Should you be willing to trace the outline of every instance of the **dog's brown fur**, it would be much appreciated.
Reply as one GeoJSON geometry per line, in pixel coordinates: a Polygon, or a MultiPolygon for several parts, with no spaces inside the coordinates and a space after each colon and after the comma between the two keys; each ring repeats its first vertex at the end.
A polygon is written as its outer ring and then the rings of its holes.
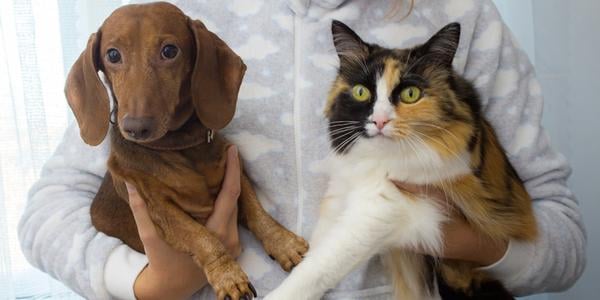
{"type": "MultiPolygon", "coordinates": [[[[98,70],[103,71],[117,108],[114,123],[111,129],[111,151],[108,163],[108,171],[91,207],[92,222],[98,230],[122,240],[137,251],[144,251],[130,207],[124,181],[134,185],[146,203],[150,215],[160,235],[174,248],[190,254],[198,265],[202,267],[218,298],[223,299],[227,296],[238,299],[250,294],[252,288],[246,275],[218,239],[203,226],[212,211],[225,174],[225,153],[229,143],[223,138],[211,132],[225,126],[233,116],[240,84],[246,67],[240,58],[221,40],[197,20],[191,20],[173,5],[166,3],[155,3],[143,5],[130,5],[117,9],[89,39],[87,47],[70,71],[65,90],[69,104],[74,112],[84,141],[95,146],[103,140],[108,130],[110,117],[108,93],[97,75],[98,70]],[[147,139],[141,140],[123,130],[120,125],[125,117],[153,118],[158,123],[147,139]],[[179,52],[174,59],[161,59],[161,50],[166,43],[178,46],[179,52]],[[107,50],[119,49],[122,59],[121,63],[111,63],[106,56],[107,50]]],[[[308,248],[306,241],[284,228],[265,212],[258,200],[248,178],[242,171],[239,219],[262,243],[267,253],[277,260],[287,272],[298,263],[308,248]]]]}

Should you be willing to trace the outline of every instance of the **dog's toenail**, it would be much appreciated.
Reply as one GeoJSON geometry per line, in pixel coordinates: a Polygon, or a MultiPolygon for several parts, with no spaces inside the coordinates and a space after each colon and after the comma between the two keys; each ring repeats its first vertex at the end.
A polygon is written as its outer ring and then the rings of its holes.
{"type": "Polygon", "coordinates": [[[254,296],[255,297],[257,297],[257,293],[256,290],[250,282],[248,285],[254,296]]]}

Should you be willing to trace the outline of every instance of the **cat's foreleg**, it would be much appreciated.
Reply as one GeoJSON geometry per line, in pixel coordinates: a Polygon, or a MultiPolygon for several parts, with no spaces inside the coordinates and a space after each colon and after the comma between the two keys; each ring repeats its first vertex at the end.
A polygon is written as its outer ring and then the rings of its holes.
{"type": "Polygon", "coordinates": [[[297,266],[281,285],[267,296],[265,300],[286,299],[320,299],[325,292],[334,287],[348,274],[359,265],[365,262],[370,258],[381,251],[394,228],[390,224],[394,221],[387,219],[392,216],[386,202],[391,201],[381,197],[374,197],[378,199],[362,199],[356,207],[347,209],[337,218],[335,223],[319,239],[318,245],[311,247],[302,263],[297,266]]]}
{"type": "Polygon", "coordinates": [[[315,247],[319,245],[323,239],[332,228],[336,221],[340,213],[344,209],[339,198],[332,196],[325,196],[321,201],[318,221],[311,235],[309,242],[311,247],[315,247]]]}

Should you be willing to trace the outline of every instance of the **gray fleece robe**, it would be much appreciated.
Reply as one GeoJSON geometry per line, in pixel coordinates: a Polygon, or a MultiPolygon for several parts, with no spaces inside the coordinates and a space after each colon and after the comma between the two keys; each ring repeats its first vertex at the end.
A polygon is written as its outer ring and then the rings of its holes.
{"type": "MultiPolygon", "coordinates": [[[[487,269],[517,295],[566,289],[578,278],[584,267],[586,240],[578,204],[566,184],[570,169],[564,157],[553,149],[540,123],[543,105],[540,87],[528,58],[519,47],[490,0],[454,0],[450,1],[416,0],[414,9],[406,19],[386,18],[389,2],[383,1],[349,0],[257,0],[207,1],[174,1],[187,14],[202,21],[229,44],[244,60],[248,68],[240,93],[236,117],[222,133],[239,146],[246,169],[255,182],[261,200],[267,210],[286,227],[308,238],[318,216],[319,199],[325,190],[327,179],[317,168],[329,150],[325,119],[322,112],[329,86],[336,74],[337,57],[333,48],[330,26],[332,19],[339,19],[353,28],[367,41],[390,47],[409,47],[422,42],[447,23],[458,21],[462,26],[460,45],[454,64],[458,72],[474,82],[482,97],[485,113],[497,131],[501,142],[534,201],[534,207],[541,235],[535,243],[511,242],[505,256],[487,269]]],[[[40,179],[31,189],[27,206],[19,227],[19,235],[24,253],[31,263],[64,283],[83,296],[90,299],[133,298],[133,281],[147,261],[145,256],[132,250],[120,241],[97,232],[90,222],[89,208],[106,170],[109,141],[93,148],[83,143],[75,123],[66,132],[63,140],[43,169],[40,179]]],[[[357,269],[325,297],[332,299],[389,299],[391,289],[378,257],[357,269]]],[[[244,250],[238,260],[249,275],[259,294],[264,295],[279,284],[286,275],[277,264],[269,259],[255,239],[243,229],[240,234],[244,250]]],[[[196,299],[212,299],[214,295],[209,286],[196,294],[196,299]]]]}

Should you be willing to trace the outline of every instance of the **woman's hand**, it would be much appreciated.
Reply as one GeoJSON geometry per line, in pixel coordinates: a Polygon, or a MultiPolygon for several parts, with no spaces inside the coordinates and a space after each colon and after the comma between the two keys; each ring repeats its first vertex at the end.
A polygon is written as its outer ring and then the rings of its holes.
{"type": "MultiPolygon", "coordinates": [[[[482,266],[490,265],[501,259],[504,255],[508,246],[508,241],[496,242],[485,236],[477,232],[467,223],[463,220],[458,218],[453,218],[442,226],[444,245],[442,256],[444,258],[461,260],[474,262],[482,266]]],[[[401,191],[412,194],[432,198],[448,208],[448,211],[452,211],[453,207],[450,207],[445,194],[440,189],[429,186],[427,187],[410,183],[394,181],[394,183],[401,191]]],[[[422,249],[417,249],[417,251],[427,254],[434,254],[428,253],[422,249]]]]}
{"type": "MultiPolygon", "coordinates": [[[[190,256],[173,248],[160,237],[148,213],[146,205],[133,186],[127,184],[129,196],[129,201],[148,260],[148,264],[137,277],[134,286],[134,292],[137,299],[187,299],[207,283],[203,270],[197,266],[190,256]]],[[[235,146],[231,146],[227,152],[226,170],[223,185],[215,203],[214,211],[207,221],[206,227],[218,237],[232,256],[237,257],[241,252],[237,223],[237,201],[240,194],[240,162],[235,146]]]]}

